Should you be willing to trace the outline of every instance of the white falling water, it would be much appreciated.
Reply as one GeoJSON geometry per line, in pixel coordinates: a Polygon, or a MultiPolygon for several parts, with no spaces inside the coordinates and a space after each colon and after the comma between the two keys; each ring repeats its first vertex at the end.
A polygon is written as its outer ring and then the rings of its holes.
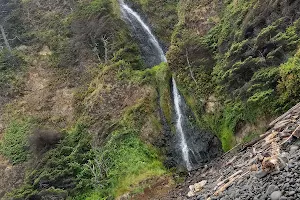
{"type": "MultiPolygon", "coordinates": [[[[167,60],[162,49],[159,44],[158,40],[156,38],[152,33],[150,29],[143,21],[140,16],[127,5],[125,4],[123,0],[120,0],[120,5],[122,14],[125,19],[131,24],[134,29],[136,25],[138,22],[141,28],[142,26],[142,30],[146,36],[146,39],[150,41],[154,47],[153,51],[154,50],[156,54],[159,58],[161,62],[167,62],[167,60]]],[[[174,103],[177,118],[176,125],[176,130],[178,135],[179,133],[180,141],[180,145],[182,153],[182,156],[186,166],[187,170],[191,170],[192,168],[189,157],[189,149],[186,140],[184,132],[182,126],[183,122],[183,118],[180,107],[181,103],[181,97],[178,91],[174,77],[172,80],[173,88],[174,103]]]]}
{"type": "Polygon", "coordinates": [[[183,121],[180,105],[181,105],[181,97],[177,88],[177,86],[174,78],[172,78],[173,89],[173,93],[175,109],[177,118],[176,123],[176,130],[180,137],[180,145],[184,162],[185,162],[188,171],[189,169],[189,172],[192,168],[189,157],[189,149],[186,140],[182,125],[183,121]]]}
{"type": "Polygon", "coordinates": [[[143,21],[139,15],[134,11],[126,4],[125,4],[123,0],[120,0],[121,11],[123,15],[123,17],[127,19],[129,22],[133,24],[135,22],[132,22],[132,18],[140,24],[144,31],[147,35],[149,40],[155,48],[159,55],[161,60],[161,62],[166,62],[167,60],[161,47],[158,41],[154,35],[152,33],[150,29],[143,21]]]}

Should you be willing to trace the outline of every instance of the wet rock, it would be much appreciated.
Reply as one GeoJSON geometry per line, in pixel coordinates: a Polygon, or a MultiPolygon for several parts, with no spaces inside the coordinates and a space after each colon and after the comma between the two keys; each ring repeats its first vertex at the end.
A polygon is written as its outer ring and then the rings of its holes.
{"type": "Polygon", "coordinates": [[[270,196],[271,200],[279,200],[282,195],[282,192],[280,191],[276,191],[272,192],[272,194],[270,196]]]}
{"type": "Polygon", "coordinates": [[[284,196],[281,196],[279,200],[287,200],[288,198],[284,196]]]}
{"type": "Polygon", "coordinates": [[[288,194],[288,196],[291,196],[295,194],[297,192],[293,191],[289,191],[288,194]]]}
{"type": "Polygon", "coordinates": [[[258,178],[265,178],[263,177],[267,176],[268,173],[265,171],[261,170],[259,171],[254,175],[258,178]]]}
{"type": "Polygon", "coordinates": [[[290,147],[290,154],[292,154],[296,152],[299,148],[299,146],[293,145],[290,147]]]}
{"type": "Polygon", "coordinates": [[[289,183],[285,183],[283,187],[284,189],[288,189],[290,186],[290,184],[289,183]]]}

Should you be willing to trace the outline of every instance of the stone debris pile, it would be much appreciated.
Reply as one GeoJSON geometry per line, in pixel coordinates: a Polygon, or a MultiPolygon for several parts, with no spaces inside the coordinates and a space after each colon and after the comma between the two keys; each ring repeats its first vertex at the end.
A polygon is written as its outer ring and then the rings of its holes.
{"type": "Polygon", "coordinates": [[[203,168],[192,172],[185,182],[179,186],[167,199],[192,199],[207,200],[220,199],[225,200],[254,199],[269,199],[273,200],[286,199],[300,199],[300,139],[300,103],[269,124],[269,130],[257,139],[247,144],[237,147],[239,149],[238,153],[233,154],[232,151],[213,161],[203,168]]]}

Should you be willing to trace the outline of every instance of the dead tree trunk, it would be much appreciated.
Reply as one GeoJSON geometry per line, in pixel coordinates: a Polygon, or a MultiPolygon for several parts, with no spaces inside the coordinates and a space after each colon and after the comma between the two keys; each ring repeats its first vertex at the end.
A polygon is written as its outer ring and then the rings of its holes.
{"type": "Polygon", "coordinates": [[[188,50],[186,48],[186,59],[189,69],[191,77],[194,81],[196,84],[197,86],[197,82],[192,71],[192,67],[189,60],[188,54],[188,50]]]}
{"type": "Polygon", "coordinates": [[[6,46],[10,53],[12,51],[9,43],[6,36],[5,31],[2,25],[0,25],[0,29],[4,42],[6,46]]]}
{"type": "Polygon", "coordinates": [[[105,64],[107,64],[108,60],[108,38],[106,36],[102,36],[101,40],[102,40],[104,46],[105,54],[104,56],[105,60],[105,64]]]}

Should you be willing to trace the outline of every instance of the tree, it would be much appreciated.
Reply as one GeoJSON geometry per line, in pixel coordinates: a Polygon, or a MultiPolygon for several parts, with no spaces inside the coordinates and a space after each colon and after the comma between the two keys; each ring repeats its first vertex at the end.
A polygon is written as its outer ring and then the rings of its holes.
{"type": "Polygon", "coordinates": [[[2,24],[0,24],[0,29],[2,36],[2,37],[4,41],[5,45],[9,51],[10,52],[11,52],[11,48],[6,36],[4,28],[2,24]]]}
{"type": "Polygon", "coordinates": [[[12,49],[10,44],[9,42],[8,35],[9,35],[7,31],[11,29],[10,25],[11,27],[10,21],[13,17],[13,12],[17,7],[18,9],[19,1],[20,0],[1,0],[0,7],[0,28],[2,43],[0,43],[0,45],[2,48],[2,50],[5,46],[10,53],[12,49]]]}

